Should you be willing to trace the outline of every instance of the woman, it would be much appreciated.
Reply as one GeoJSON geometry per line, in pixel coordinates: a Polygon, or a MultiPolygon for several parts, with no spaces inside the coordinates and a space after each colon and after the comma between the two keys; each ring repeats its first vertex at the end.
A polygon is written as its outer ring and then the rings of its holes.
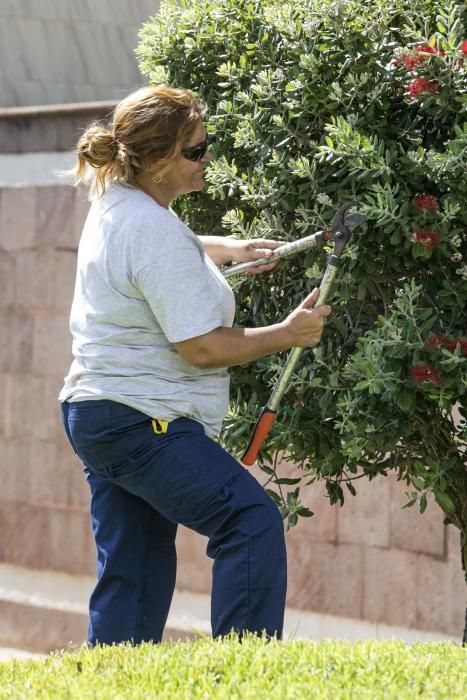
{"type": "Polygon", "coordinates": [[[90,600],[89,643],[160,641],[172,598],[176,572],[175,536],[178,522],[208,537],[207,554],[213,559],[212,626],[214,636],[247,630],[281,637],[286,589],[286,558],[282,520],[277,508],[254,478],[215,442],[228,406],[228,367],[296,346],[313,346],[319,341],[329,306],[314,307],[318,294],[316,289],[284,322],[261,328],[233,328],[234,296],[216,265],[258,259],[270,255],[277,242],[261,240],[248,242],[219,237],[198,237],[168,208],[175,197],[204,188],[204,168],[211,158],[203,120],[207,110],[189,91],[161,86],[144,88],[124,99],[116,108],[111,129],[94,124],[83,134],[78,145],[77,181],[82,180],[90,165],[94,176],[94,198],[79,245],[76,287],[70,319],[74,360],[60,396],[64,426],[72,446],[83,462],[91,492],[91,518],[98,556],[98,581],[90,600]]]}

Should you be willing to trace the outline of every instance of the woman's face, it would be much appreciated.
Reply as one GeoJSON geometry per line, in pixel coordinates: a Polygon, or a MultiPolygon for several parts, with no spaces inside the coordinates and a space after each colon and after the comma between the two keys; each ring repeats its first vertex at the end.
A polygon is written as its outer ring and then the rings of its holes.
{"type": "MultiPolygon", "coordinates": [[[[193,161],[180,154],[174,162],[170,170],[165,173],[162,182],[165,188],[171,191],[172,197],[174,197],[194,191],[201,191],[204,187],[204,171],[206,166],[212,157],[208,150],[199,161],[193,161]]],[[[207,132],[201,120],[197,125],[192,135],[187,144],[185,144],[183,150],[190,149],[197,146],[205,141],[207,137],[207,132]]]]}

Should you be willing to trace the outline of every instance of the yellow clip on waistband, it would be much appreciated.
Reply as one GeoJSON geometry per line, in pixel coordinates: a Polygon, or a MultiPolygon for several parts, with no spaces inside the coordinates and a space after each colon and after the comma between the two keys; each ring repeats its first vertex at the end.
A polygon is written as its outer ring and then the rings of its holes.
{"type": "Polygon", "coordinates": [[[160,419],[152,419],[152,423],[153,429],[155,434],[159,435],[164,434],[167,432],[168,428],[168,421],[160,419]]]}

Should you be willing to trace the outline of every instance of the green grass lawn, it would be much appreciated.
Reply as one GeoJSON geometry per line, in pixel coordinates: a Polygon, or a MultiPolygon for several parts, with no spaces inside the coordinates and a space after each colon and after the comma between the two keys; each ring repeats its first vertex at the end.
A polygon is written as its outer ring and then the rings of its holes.
{"type": "Polygon", "coordinates": [[[122,698],[170,698],[181,700],[185,698],[268,699],[328,698],[332,700],[354,698],[358,699],[445,698],[451,700],[467,697],[467,650],[451,643],[419,643],[411,645],[395,641],[378,641],[351,643],[339,641],[311,641],[271,642],[252,637],[240,642],[235,639],[216,641],[204,639],[191,643],[171,643],[156,645],[105,647],[92,650],[85,649],[54,654],[44,660],[13,660],[0,663],[0,698],[65,698],[111,700],[122,698]]]}

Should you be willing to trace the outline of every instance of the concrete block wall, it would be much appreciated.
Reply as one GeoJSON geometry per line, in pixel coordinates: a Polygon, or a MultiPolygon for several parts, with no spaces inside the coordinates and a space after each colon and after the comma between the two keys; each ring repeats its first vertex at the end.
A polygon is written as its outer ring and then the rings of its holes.
{"type": "MultiPolygon", "coordinates": [[[[313,518],[300,520],[298,525],[286,533],[289,571],[287,605],[295,609],[311,611],[371,622],[442,633],[460,637],[463,626],[467,593],[460,560],[460,538],[458,529],[443,524],[443,513],[431,498],[423,516],[414,508],[404,509],[406,487],[392,475],[358,483],[356,497],[348,497],[343,508],[330,506],[323,487],[318,484],[302,492],[302,502],[314,512],[313,518]]],[[[186,530],[179,539],[178,587],[201,593],[209,591],[210,571],[201,565],[206,545],[201,537],[186,530]]],[[[281,476],[300,475],[284,462],[279,468],[281,476]]],[[[265,480],[265,475],[255,467],[252,472],[262,484],[265,480]]]]}
{"type": "Polygon", "coordinates": [[[9,187],[0,190],[0,276],[3,293],[0,298],[0,455],[0,561],[41,569],[55,569],[76,573],[95,573],[95,559],[87,509],[87,493],[79,462],[69,448],[60,426],[57,396],[71,357],[68,317],[74,283],[77,244],[88,206],[84,193],[68,187],[9,187]]]}
{"type": "Polygon", "coordinates": [[[158,12],[159,0],[96,0],[33,0],[1,0],[0,10],[0,106],[23,106],[112,99],[119,99],[133,88],[143,84],[134,52],[138,42],[138,32],[142,24],[158,12]]]}
{"type": "MultiPolygon", "coordinates": [[[[0,192],[0,333],[0,561],[37,569],[62,571],[75,575],[95,575],[95,554],[90,531],[87,489],[80,464],[67,443],[60,425],[57,396],[71,359],[68,315],[74,284],[77,244],[88,206],[84,193],[65,186],[3,188],[0,192]]],[[[466,590],[460,564],[458,531],[443,524],[443,514],[433,501],[422,516],[414,508],[403,510],[405,486],[391,477],[357,482],[358,497],[348,497],[344,508],[330,507],[320,484],[303,492],[303,501],[316,514],[287,533],[289,568],[288,604],[292,608],[460,636],[463,623],[466,590]]],[[[183,592],[210,593],[211,565],[205,556],[206,540],[181,527],[178,537],[179,564],[177,586],[183,592]]],[[[284,476],[293,474],[293,466],[283,463],[280,470],[284,476]]],[[[254,475],[264,482],[262,473],[257,470],[254,475]]]]}

